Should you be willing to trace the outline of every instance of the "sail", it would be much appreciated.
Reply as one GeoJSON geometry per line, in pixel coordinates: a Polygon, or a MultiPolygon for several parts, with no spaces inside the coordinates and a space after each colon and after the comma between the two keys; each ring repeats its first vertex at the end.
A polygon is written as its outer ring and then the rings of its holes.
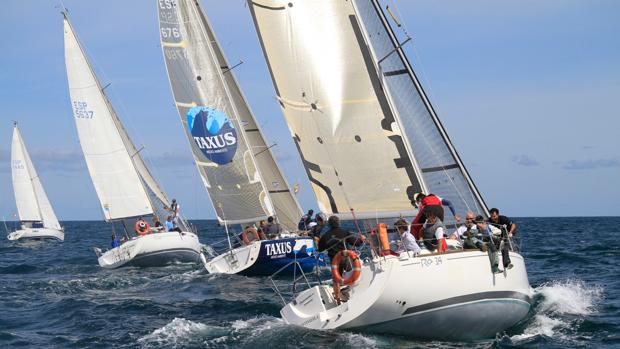
{"type": "Polygon", "coordinates": [[[190,142],[190,146],[199,171],[210,196],[219,220],[231,223],[256,221],[275,214],[280,223],[290,228],[294,228],[301,214],[301,210],[273,157],[231,71],[208,21],[197,2],[189,0],[158,1],[161,43],[171,86],[184,129],[190,142]]]}
{"type": "Polygon", "coordinates": [[[257,0],[248,2],[272,77],[278,98],[316,196],[320,211],[349,218],[352,209],[358,217],[393,217],[416,214],[416,210],[411,201],[414,194],[425,189],[418,166],[383,88],[370,53],[365,43],[360,26],[350,1],[297,1],[257,0]]]}
{"type": "Polygon", "coordinates": [[[65,57],[72,106],[81,146],[84,154],[89,172],[105,216],[105,220],[110,220],[128,217],[134,217],[153,214],[153,210],[148,195],[134,164],[126,146],[120,131],[115,122],[114,113],[89,63],[68,20],[65,15],[64,23],[65,57]]]}
{"type": "MultiPolygon", "coordinates": [[[[374,60],[393,107],[419,166],[428,192],[449,200],[453,203],[457,212],[463,214],[469,210],[479,214],[487,215],[487,207],[464,166],[421,86],[382,10],[378,1],[354,0],[353,2],[367,43],[371,49],[374,60]]],[[[451,215],[446,215],[446,220],[451,219],[451,215]]]]}
{"type": "Polygon", "coordinates": [[[16,125],[13,132],[11,159],[13,184],[18,212],[21,221],[41,221],[46,228],[61,229],[60,225],[48,199],[27,151],[20,133],[16,125]]]}

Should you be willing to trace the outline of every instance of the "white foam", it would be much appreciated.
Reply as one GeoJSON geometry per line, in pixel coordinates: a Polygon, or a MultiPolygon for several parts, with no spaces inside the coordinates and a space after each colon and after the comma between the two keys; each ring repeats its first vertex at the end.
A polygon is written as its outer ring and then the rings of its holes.
{"type": "Polygon", "coordinates": [[[522,334],[515,335],[510,338],[513,341],[520,342],[536,336],[542,336],[559,339],[569,340],[577,340],[571,336],[571,330],[575,328],[576,322],[582,321],[584,317],[595,313],[597,305],[603,296],[603,288],[593,285],[588,285],[582,281],[573,279],[571,280],[555,281],[541,285],[534,290],[535,298],[541,297],[542,298],[535,310],[536,314],[525,329],[522,334]]]}
{"type": "Polygon", "coordinates": [[[544,284],[535,289],[535,294],[541,294],[544,298],[541,303],[539,312],[563,315],[589,315],[595,312],[597,303],[602,298],[603,292],[602,288],[598,286],[587,286],[582,280],[569,280],[544,284]]]}
{"type": "Polygon", "coordinates": [[[193,340],[197,337],[203,337],[213,333],[222,331],[224,329],[213,326],[209,326],[205,324],[188,320],[181,318],[174,318],[171,322],[147,335],[138,339],[138,342],[147,346],[147,347],[153,344],[157,344],[174,347],[185,344],[193,340]]]}
{"type": "Polygon", "coordinates": [[[373,339],[360,334],[352,333],[345,333],[344,336],[347,342],[350,347],[371,348],[378,348],[377,342],[373,339]]]}

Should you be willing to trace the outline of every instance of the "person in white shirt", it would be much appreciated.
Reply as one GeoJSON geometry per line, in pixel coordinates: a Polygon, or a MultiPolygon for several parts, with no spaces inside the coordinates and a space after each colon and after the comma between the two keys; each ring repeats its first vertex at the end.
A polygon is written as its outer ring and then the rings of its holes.
{"type": "Polygon", "coordinates": [[[409,226],[406,220],[401,218],[394,223],[394,226],[398,233],[399,233],[402,244],[400,247],[399,252],[406,251],[413,251],[415,256],[421,252],[421,249],[416,241],[414,237],[409,230],[409,226]]]}

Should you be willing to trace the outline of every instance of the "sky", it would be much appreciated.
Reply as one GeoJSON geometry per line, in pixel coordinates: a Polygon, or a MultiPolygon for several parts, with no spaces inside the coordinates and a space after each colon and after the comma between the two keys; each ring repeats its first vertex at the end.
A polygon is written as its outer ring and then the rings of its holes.
{"type": "MultiPolygon", "coordinates": [[[[487,204],[510,216],[591,216],[620,215],[620,58],[620,2],[614,0],[512,1],[480,0],[388,0],[412,40],[404,47],[408,56],[452,140],[487,204]]],[[[3,0],[0,22],[3,39],[0,46],[0,217],[11,219],[16,211],[10,176],[10,146],[13,120],[17,120],[31,157],[58,217],[62,220],[86,220],[103,218],[80,148],[70,105],[64,61],[62,17],[56,0],[3,0]]],[[[171,94],[160,47],[155,0],[64,0],[75,29],[103,85],[112,84],[106,90],[135,144],[142,147],[154,174],[170,196],[177,198],[188,218],[215,218],[212,207],[196,171],[171,94]]],[[[201,1],[231,65],[244,61],[234,72],[270,144],[290,184],[300,183],[299,201],[304,209],[316,208],[314,197],[282,115],[247,6],[243,0],[201,1]]]]}

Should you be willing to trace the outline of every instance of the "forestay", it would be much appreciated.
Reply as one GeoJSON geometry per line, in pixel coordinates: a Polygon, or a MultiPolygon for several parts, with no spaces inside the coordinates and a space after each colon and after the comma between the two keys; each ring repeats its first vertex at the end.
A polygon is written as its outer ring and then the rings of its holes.
{"type": "Polygon", "coordinates": [[[402,128],[389,104],[351,3],[347,1],[294,1],[258,0],[248,1],[273,79],[277,95],[315,193],[321,211],[349,217],[352,208],[359,217],[396,217],[402,215],[414,215],[416,211],[411,202],[414,193],[424,191],[424,183],[420,180],[421,174],[404,138],[402,128]]]}
{"type": "Polygon", "coordinates": [[[54,229],[62,229],[53,210],[28,153],[17,125],[14,125],[11,153],[11,164],[13,185],[17,208],[21,222],[42,222],[44,227],[54,229]]]}
{"type": "MultiPolygon", "coordinates": [[[[388,97],[419,166],[428,192],[433,193],[451,201],[458,213],[464,214],[468,209],[478,214],[487,214],[487,208],[457,153],[421,86],[378,2],[374,0],[353,0],[357,15],[362,26],[365,39],[372,52],[373,58],[385,87],[387,87],[388,97]]],[[[447,221],[452,219],[452,215],[445,215],[447,221]]]]}
{"type": "MultiPolygon", "coordinates": [[[[65,58],[72,106],[81,146],[85,157],[88,169],[102,207],[106,220],[110,220],[148,215],[154,212],[145,188],[132,158],[140,158],[132,144],[131,155],[126,146],[128,138],[122,129],[117,126],[118,121],[94,73],[91,68],[72,28],[65,15],[64,25],[65,51],[65,58]]],[[[137,163],[142,163],[140,159],[137,163]]]]}
{"type": "Polygon", "coordinates": [[[253,222],[275,213],[280,223],[290,228],[295,227],[301,211],[297,202],[277,165],[231,71],[208,21],[197,2],[189,0],[158,0],[158,6],[162,47],[171,86],[182,123],[190,143],[191,150],[204,183],[208,191],[219,220],[229,223],[253,222]]]}

